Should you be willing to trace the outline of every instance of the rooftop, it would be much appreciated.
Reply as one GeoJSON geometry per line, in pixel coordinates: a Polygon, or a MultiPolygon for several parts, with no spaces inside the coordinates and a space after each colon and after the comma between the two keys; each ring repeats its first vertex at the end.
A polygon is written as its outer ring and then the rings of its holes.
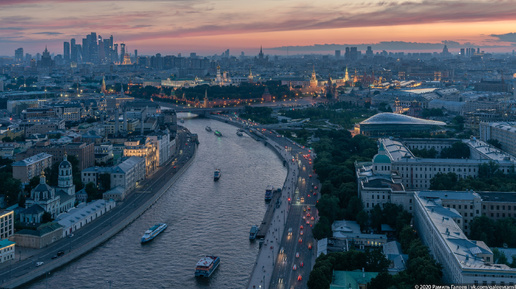
{"type": "Polygon", "coordinates": [[[472,191],[420,191],[418,195],[422,198],[432,199],[433,198],[438,198],[444,200],[474,200],[474,199],[479,197],[479,194],[476,193],[472,191]]]}
{"type": "Polygon", "coordinates": [[[9,239],[2,239],[4,240],[0,240],[0,248],[4,248],[8,246],[14,245],[17,243],[7,240],[9,239]]]}
{"type": "Polygon", "coordinates": [[[330,284],[330,289],[358,289],[362,288],[358,285],[363,285],[369,282],[378,275],[378,272],[364,272],[358,270],[354,271],[333,271],[333,281],[331,285],[330,284]]]}
{"type": "Polygon", "coordinates": [[[516,202],[516,192],[478,192],[483,201],[492,202],[508,202],[512,203],[516,202]]]}
{"type": "Polygon", "coordinates": [[[393,162],[402,160],[403,159],[407,160],[410,159],[415,159],[414,155],[412,153],[405,145],[398,141],[390,139],[391,138],[383,138],[378,141],[382,144],[385,149],[386,153],[393,162]]]}
{"type": "Polygon", "coordinates": [[[14,166],[27,166],[38,162],[44,159],[48,158],[52,158],[52,155],[45,153],[40,153],[25,159],[21,161],[15,162],[11,165],[14,166]]]}
{"type": "Polygon", "coordinates": [[[415,199],[423,209],[423,214],[428,217],[441,240],[439,243],[441,243],[448,247],[446,251],[453,253],[456,260],[463,269],[474,270],[485,270],[514,271],[511,273],[516,273],[516,270],[512,269],[505,265],[491,264],[484,261],[483,256],[488,255],[492,257],[493,253],[483,242],[479,241],[469,240],[453,219],[461,217],[456,210],[443,207],[437,203],[435,199],[428,199],[424,197],[419,197],[419,194],[416,194],[415,199]]]}
{"type": "Polygon", "coordinates": [[[379,113],[361,122],[360,124],[379,124],[383,125],[387,124],[408,125],[429,125],[442,126],[446,126],[446,123],[440,121],[436,121],[417,118],[401,114],[389,113],[379,113]]]}
{"type": "Polygon", "coordinates": [[[514,157],[504,152],[499,149],[480,140],[474,138],[469,140],[463,140],[462,142],[468,145],[472,149],[476,151],[486,158],[491,160],[498,161],[514,161],[515,159],[514,157]]]}

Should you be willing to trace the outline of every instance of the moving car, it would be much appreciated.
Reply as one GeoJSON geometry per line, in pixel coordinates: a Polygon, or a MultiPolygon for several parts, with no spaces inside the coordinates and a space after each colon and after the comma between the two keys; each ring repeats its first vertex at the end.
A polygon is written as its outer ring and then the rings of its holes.
{"type": "Polygon", "coordinates": [[[36,262],[36,267],[38,267],[44,264],[44,262],[36,262]]]}

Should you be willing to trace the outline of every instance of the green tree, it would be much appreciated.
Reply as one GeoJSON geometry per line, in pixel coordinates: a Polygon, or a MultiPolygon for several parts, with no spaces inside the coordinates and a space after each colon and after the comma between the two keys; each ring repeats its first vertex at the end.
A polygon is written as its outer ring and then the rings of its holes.
{"type": "Polygon", "coordinates": [[[509,265],[507,258],[504,253],[497,248],[493,248],[492,250],[493,254],[493,262],[496,264],[504,264],[509,265]]]}
{"type": "Polygon", "coordinates": [[[98,199],[102,198],[102,194],[100,194],[96,186],[93,182],[89,182],[85,187],[85,192],[87,193],[88,197],[88,201],[94,200],[98,199]],[[100,196],[100,198],[99,198],[99,194],[100,196]]]}
{"type": "Polygon", "coordinates": [[[402,249],[402,250],[406,252],[409,248],[411,243],[415,240],[417,239],[416,233],[415,232],[413,228],[409,225],[405,225],[399,234],[399,238],[402,249]]]}
{"type": "Polygon", "coordinates": [[[331,237],[332,232],[331,229],[331,225],[327,217],[325,216],[321,216],[319,220],[315,225],[312,231],[315,239],[319,240],[324,238],[331,237]]]}
{"type": "Polygon", "coordinates": [[[377,248],[379,249],[375,249],[367,250],[366,253],[368,267],[368,271],[377,272],[386,272],[390,264],[390,261],[386,259],[386,258],[381,249],[377,248]]]}
{"type": "Polygon", "coordinates": [[[451,147],[442,149],[440,156],[441,158],[454,159],[468,159],[470,156],[470,150],[468,145],[462,142],[458,141],[458,142],[453,143],[451,147]]]}
{"type": "Polygon", "coordinates": [[[103,173],[105,174],[100,174],[99,179],[100,186],[101,190],[106,191],[111,189],[111,175],[107,173],[103,173]]]}
{"type": "Polygon", "coordinates": [[[48,212],[44,212],[42,216],[42,223],[47,223],[53,221],[53,219],[50,213],[48,212]]]}
{"type": "Polygon", "coordinates": [[[496,139],[491,139],[487,140],[487,143],[490,144],[499,149],[502,149],[502,144],[496,139]]]}
{"type": "Polygon", "coordinates": [[[423,149],[419,149],[415,148],[413,149],[411,149],[411,151],[416,157],[425,158],[436,158],[436,157],[438,153],[435,149],[436,148],[432,148],[428,150],[424,148],[423,149]]]}
{"type": "Polygon", "coordinates": [[[361,210],[357,215],[356,220],[357,222],[360,226],[361,230],[365,230],[367,228],[369,221],[369,216],[367,212],[363,210],[361,210]]]}
{"type": "Polygon", "coordinates": [[[471,222],[470,225],[470,239],[479,240],[484,241],[488,246],[492,246],[496,243],[495,238],[495,232],[496,228],[495,226],[495,222],[486,216],[475,217],[471,222]]]}
{"type": "Polygon", "coordinates": [[[387,289],[392,286],[396,285],[395,281],[392,275],[386,272],[380,272],[378,275],[369,282],[367,287],[369,288],[380,289],[387,289]]]}
{"type": "Polygon", "coordinates": [[[322,216],[326,216],[331,224],[332,222],[336,220],[337,214],[340,210],[339,204],[339,200],[337,197],[328,195],[324,194],[326,195],[322,195],[318,202],[316,206],[320,215],[322,216]]]}
{"type": "Polygon", "coordinates": [[[381,230],[381,225],[383,221],[383,213],[381,208],[377,203],[370,212],[371,226],[373,230],[377,231],[377,232],[381,230]]]}
{"type": "Polygon", "coordinates": [[[444,116],[443,110],[438,108],[433,108],[429,109],[423,109],[422,113],[422,117],[424,118],[433,117],[439,117],[444,116]]]}
{"type": "Polygon", "coordinates": [[[430,181],[430,185],[429,189],[432,190],[455,190],[457,187],[458,175],[452,172],[447,172],[449,173],[439,173],[434,176],[430,181]]]}
{"type": "Polygon", "coordinates": [[[327,276],[326,277],[325,270],[322,268],[316,268],[310,272],[309,279],[307,283],[308,288],[311,289],[327,289],[329,288],[331,283],[327,276]]]}
{"type": "Polygon", "coordinates": [[[4,181],[0,182],[0,192],[4,194],[6,198],[6,202],[8,206],[10,206],[19,202],[19,198],[21,189],[21,184],[20,180],[19,180],[12,178],[12,172],[0,172],[0,178],[4,181]]]}
{"type": "Polygon", "coordinates": [[[487,163],[483,163],[480,165],[479,166],[478,174],[479,178],[490,178],[494,177],[497,172],[499,172],[499,165],[495,162],[491,160],[487,163]]]}

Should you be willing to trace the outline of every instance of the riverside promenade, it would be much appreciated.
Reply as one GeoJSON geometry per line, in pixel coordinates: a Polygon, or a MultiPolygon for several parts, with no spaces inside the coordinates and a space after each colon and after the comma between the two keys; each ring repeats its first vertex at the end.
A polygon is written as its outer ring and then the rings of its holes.
{"type": "Polygon", "coordinates": [[[108,240],[135,220],[154,204],[183,174],[191,164],[196,154],[196,144],[192,142],[187,142],[187,137],[191,134],[184,128],[178,135],[177,157],[175,161],[171,161],[156,172],[125,200],[112,210],[75,233],[77,237],[62,239],[46,248],[40,249],[30,257],[1,268],[0,288],[16,288],[33,280],[42,277],[87,253],[108,240]],[[52,261],[49,257],[62,248],[66,253],[62,256],[52,261]],[[45,261],[43,265],[35,268],[33,263],[37,260],[45,261]]]}

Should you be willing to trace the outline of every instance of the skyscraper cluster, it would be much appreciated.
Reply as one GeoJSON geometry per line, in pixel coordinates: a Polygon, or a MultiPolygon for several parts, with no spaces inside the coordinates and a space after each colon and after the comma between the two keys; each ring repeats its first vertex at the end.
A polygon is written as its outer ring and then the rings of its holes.
{"type": "Polygon", "coordinates": [[[64,42],[63,49],[63,57],[65,61],[67,61],[100,64],[104,63],[123,62],[125,51],[125,43],[120,44],[121,50],[120,57],[118,53],[118,44],[115,44],[112,35],[108,38],[103,39],[102,36],[98,35],[94,32],[93,32],[82,39],[82,45],[77,43],[76,39],[72,38],[69,42],[64,42]]]}

